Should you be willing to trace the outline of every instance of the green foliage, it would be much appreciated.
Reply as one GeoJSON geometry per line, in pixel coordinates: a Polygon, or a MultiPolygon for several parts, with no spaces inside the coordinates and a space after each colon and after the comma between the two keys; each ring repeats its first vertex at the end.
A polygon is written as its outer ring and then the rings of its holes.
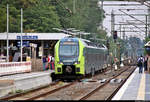
{"type": "Polygon", "coordinates": [[[145,45],[149,40],[150,42],[150,38],[148,37],[146,37],[145,41],[144,39],[145,45]]]}
{"type": "Polygon", "coordinates": [[[97,6],[98,0],[52,0],[54,4],[52,5],[55,5],[57,10],[57,12],[60,18],[60,22],[63,28],[71,28],[69,27],[75,28],[77,29],[87,31],[85,32],[96,33],[97,31],[97,26],[98,28],[100,21],[101,23],[103,16],[102,18],[103,13],[101,9],[97,6]]]}
{"type": "Polygon", "coordinates": [[[0,32],[6,32],[7,26],[6,24],[7,20],[7,4],[9,4],[9,32],[20,32],[20,24],[21,26],[20,22],[21,16],[20,17],[21,13],[21,7],[24,9],[32,6],[33,3],[35,3],[35,0],[15,0],[17,1],[11,0],[3,0],[2,2],[1,0],[0,9],[1,12],[0,13],[1,22],[0,20],[0,25],[2,28],[1,27],[0,32]]]}
{"type": "Polygon", "coordinates": [[[7,4],[9,4],[9,32],[20,32],[21,12],[21,8],[23,8],[23,29],[25,32],[31,30],[34,32],[52,32],[52,28],[55,27],[61,27],[60,23],[59,22],[59,18],[56,12],[55,7],[51,5],[50,0],[42,0],[44,1],[36,0],[18,0],[14,1],[10,0],[5,0],[7,1],[2,1],[2,3],[0,5],[0,19],[1,17],[0,25],[1,27],[0,32],[6,32],[6,20],[7,22],[6,15],[7,4]]]}
{"type": "Polygon", "coordinates": [[[117,60],[120,60],[120,56],[125,53],[126,49],[127,49],[126,46],[127,42],[125,40],[121,39],[118,37],[116,43],[114,41],[113,37],[111,36],[107,38],[109,41],[109,53],[113,53],[112,54],[114,58],[115,56],[119,59],[117,60]],[[115,50],[116,50],[116,51],[115,52],[115,50]]]}
{"type": "Polygon", "coordinates": [[[109,37],[109,44],[110,42],[109,52],[112,53],[113,56],[115,56],[115,50],[117,47],[116,43],[114,43],[114,39],[111,37],[113,36],[109,37]]]}
{"type": "Polygon", "coordinates": [[[0,32],[6,32],[7,12],[7,4],[9,4],[9,32],[20,32],[21,15],[21,8],[23,8],[23,32],[53,32],[52,28],[71,28],[71,27],[88,32],[93,33],[91,34],[96,34],[96,37],[105,39],[106,37],[106,32],[104,31],[99,30],[98,27],[100,23],[104,17],[103,10],[100,9],[97,4],[100,0],[2,0],[0,6],[0,32]]]}
{"type": "MultiPolygon", "coordinates": [[[[104,30],[99,29],[98,31],[97,29],[96,38],[101,39],[102,39],[106,40],[107,38],[107,32],[104,30]]],[[[106,42],[106,41],[105,40],[105,42],[106,42]]]]}
{"type": "Polygon", "coordinates": [[[1,8],[0,11],[0,32],[6,32],[6,20],[7,16],[5,12],[6,12],[6,9],[1,7],[0,8],[1,8]]]}
{"type": "Polygon", "coordinates": [[[49,1],[50,0],[45,0],[43,1],[39,1],[37,5],[36,3],[36,6],[32,7],[32,9],[29,9],[31,8],[25,10],[24,12],[25,14],[24,19],[25,17],[26,21],[24,21],[25,28],[26,30],[31,29],[32,29],[37,32],[51,32],[53,31],[52,28],[56,28],[59,27],[57,28],[61,27],[60,23],[59,22],[59,18],[57,14],[55,12],[55,7],[50,4],[49,1]]]}
{"type": "Polygon", "coordinates": [[[19,90],[13,90],[8,93],[9,94],[13,94],[20,93],[24,93],[25,91],[21,89],[17,89],[19,90]]]}
{"type": "Polygon", "coordinates": [[[24,90],[19,89],[15,91],[17,92],[15,93],[22,93],[23,91],[24,90]]]}
{"type": "Polygon", "coordinates": [[[120,53],[123,54],[126,49],[126,45],[125,47],[126,43],[126,41],[122,39],[118,38],[118,42],[120,43],[120,53]]]}

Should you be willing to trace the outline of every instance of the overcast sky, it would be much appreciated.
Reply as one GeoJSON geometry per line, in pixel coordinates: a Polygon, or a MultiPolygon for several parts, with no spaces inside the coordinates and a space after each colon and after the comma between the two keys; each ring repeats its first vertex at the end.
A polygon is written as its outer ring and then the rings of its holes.
{"type": "MultiPolygon", "coordinates": [[[[105,12],[106,19],[105,17],[103,24],[103,25],[107,30],[108,35],[110,36],[111,28],[111,16],[106,15],[107,14],[111,14],[112,10],[114,11],[114,14],[125,14],[123,13],[120,11],[118,10],[120,9],[145,9],[143,10],[132,10],[128,11],[126,10],[121,10],[127,13],[128,14],[148,14],[148,7],[144,5],[136,6],[106,6],[104,5],[103,8],[105,12]]],[[[140,23],[142,22],[137,21],[133,21],[134,20],[136,19],[134,19],[129,16],[115,16],[115,24],[119,24],[121,22],[127,22],[127,20],[131,20],[132,20],[132,23],[133,22],[140,23]]],[[[140,28],[141,29],[139,29],[132,25],[128,25],[122,26],[122,31],[125,26],[125,30],[132,31],[134,30],[139,31],[145,30],[145,28],[142,28],[146,26],[144,25],[135,25],[140,28]]],[[[126,32],[125,35],[129,37],[130,36],[134,36],[138,37],[142,39],[144,39],[145,35],[145,32],[126,32]]],[[[135,2],[126,2],[110,1],[104,1],[104,4],[139,4],[141,3],[135,2]]],[[[146,19],[145,18],[147,17],[143,16],[134,16],[135,18],[143,21],[144,23],[146,19]]],[[[117,30],[117,32],[120,28],[120,26],[119,25],[115,25],[115,30],[117,30]]],[[[118,32],[119,37],[120,36],[120,32],[118,32]]],[[[130,22],[131,22],[131,21],[128,21],[130,22]]],[[[121,35],[122,37],[122,34],[121,35]]]]}

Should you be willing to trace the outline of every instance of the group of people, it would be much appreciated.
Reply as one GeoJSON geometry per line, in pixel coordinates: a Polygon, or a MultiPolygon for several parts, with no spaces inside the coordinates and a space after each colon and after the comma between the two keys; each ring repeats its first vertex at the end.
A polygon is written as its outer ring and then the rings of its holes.
{"type": "Polygon", "coordinates": [[[47,56],[49,57],[43,56],[42,61],[43,59],[43,71],[48,69],[53,70],[54,70],[54,57],[50,54],[47,56]]]}
{"type": "Polygon", "coordinates": [[[142,73],[143,71],[143,67],[144,69],[144,71],[149,73],[150,72],[150,68],[147,66],[150,66],[149,64],[149,60],[147,56],[143,57],[142,55],[138,58],[137,65],[139,68],[139,73],[142,73]]]}

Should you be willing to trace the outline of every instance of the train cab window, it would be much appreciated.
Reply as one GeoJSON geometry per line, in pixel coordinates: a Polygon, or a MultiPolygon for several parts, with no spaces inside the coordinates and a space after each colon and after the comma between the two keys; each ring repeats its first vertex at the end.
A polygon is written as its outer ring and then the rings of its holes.
{"type": "Polygon", "coordinates": [[[79,47],[77,43],[75,44],[71,43],[73,44],[69,43],[71,44],[67,43],[63,43],[65,44],[61,44],[59,50],[59,55],[62,56],[78,56],[79,54],[79,47]]]}
{"type": "Polygon", "coordinates": [[[86,51],[84,47],[83,52],[83,56],[85,56],[86,55],[86,51]]]}

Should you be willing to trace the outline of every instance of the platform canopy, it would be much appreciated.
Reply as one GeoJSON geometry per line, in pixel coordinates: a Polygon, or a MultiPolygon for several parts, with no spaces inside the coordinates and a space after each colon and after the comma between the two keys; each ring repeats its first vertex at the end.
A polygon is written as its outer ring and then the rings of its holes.
{"type": "MultiPolygon", "coordinates": [[[[70,36],[70,35],[63,33],[23,33],[22,35],[22,39],[25,40],[58,40],[62,38],[70,36]]],[[[20,40],[21,38],[21,33],[9,33],[8,35],[8,39],[11,40],[20,40]]],[[[0,33],[0,40],[6,40],[7,38],[7,33],[0,33]]]]}

